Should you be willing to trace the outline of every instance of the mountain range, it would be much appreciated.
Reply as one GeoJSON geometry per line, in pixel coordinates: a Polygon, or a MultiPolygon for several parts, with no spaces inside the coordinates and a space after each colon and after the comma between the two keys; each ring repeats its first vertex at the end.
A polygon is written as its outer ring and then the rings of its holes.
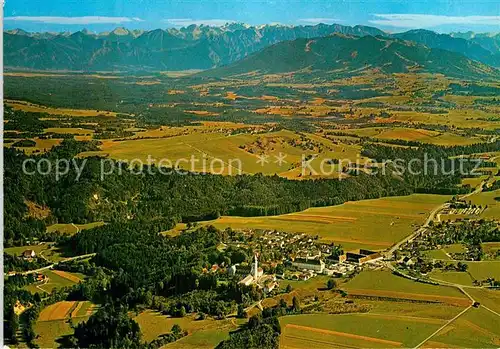
{"type": "MultiPolygon", "coordinates": [[[[251,26],[239,23],[233,23],[220,27],[191,25],[183,28],[158,29],[147,31],[118,28],[112,31],[97,34],[84,30],[73,33],[29,33],[20,29],[4,31],[4,63],[6,67],[43,70],[113,71],[136,70],[175,70],[198,69],[204,70],[229,65],[239,61],[259,51],[269,49],[279,43],[298,41],[297,46],[303,45],[301,39],[319,38],[315,42],[335,42],[340,45],[348,45],[351,51],[356,50],[360,58],[366,53],[369,57],[371,48],[379,50],[379,46],[357,47],[350,46],[380,42],[391,43],[391,47],[411,47],[416,42],[420,53],[426,52],[430,55],[426,61],[418,57],[408,59],[416,64],[433,70],[437,68],[437,63],[430,63],[429,57],[433,57],[438,61],[442,61],[446,58],[455,60],[446,71],[452,71],[451,66],[458,66],[466,61],[467,67],[475,64],[468,61],[472,60],[496,67],[500,67],[500,51],[498,47],[498,36],[475,35],[463,33],[441,34],[426,30],[412,30],[404,33],[390,34],[373,27],[317,24],[313,26],[295,26],[273,25],[251,26]],[[340,35],[326,40],[319,39],[333,34],[342,34],[347,41],[339,42],[340,35]],[[365,41],[358,38],[371,37],[365,41]],[[449,55],[450,51],[458,54],[449,55]]],[[[386,50],[396,56],[390,59],[394,67],[402,66],[395,50],[386,50]]],[[[472,70],[484,72],[486,68],[478,66],[472,70]]],[[[372,58],[369,64],[374,66],[385,61],[375,62],[372,58]]],[[[333,54],[337,54],[339,48],[331,47],[333,54]]],[[[332,64],[336,66],[334,61],[324,60],[332,64]]],[[[372,55],[379,55],[377,51],[372,55]]],[[[277,47],[282,49],[285,45],[277,47]]]]}
{"type": "Polygon", "coordinates": [[[450,76],[461,77],[500,77],[498,70],[482,63],[467,58],[460,54],[438,48],[432,48],[410,41],[387,37],[377,37],[369,36],[359,37],[340,34],[333,34],[329,36],[311,39],[298,39],[275,44],[232,64],[200,73],[201,76],[218,77],[236,76],[242,74],[269,74],[292,73],[296,78],[305,73],[308,79],[315,78],[321,79],[331,74],[348,76],[360,73],[365,70],[376,70],[386,73],[422,72],[439,73],[450,76]]]}

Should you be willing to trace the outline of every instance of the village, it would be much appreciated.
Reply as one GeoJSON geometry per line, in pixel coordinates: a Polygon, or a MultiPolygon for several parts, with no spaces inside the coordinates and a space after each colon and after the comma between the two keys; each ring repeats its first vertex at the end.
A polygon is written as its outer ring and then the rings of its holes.
{"type": "Polygon", "coordinates": [[[360,271],[364,268],[378,269],[383,267],[382,261],[383,257],[381,253],[364,249],[359,249],[345,253],[340,245],[322,243],[317,236],[313,237],[302,233],[281,232],[274,230],[247,230],[233,232],[232,238],[224,244],[223,249],[242,249],[254,254],[251,263],[244,262],[228,265],[221,265],[215,264],[209,269],[203,271],[207,273],[217,273],[221,275],[225,274],[229,278],[239,278],[241,284],[248,286],[255,285],[265,293],[269,293],[278,287],[280,282],[285,280],[306,281],[318,275],[327,275],[333,277],[345,277],[360,271]]]}

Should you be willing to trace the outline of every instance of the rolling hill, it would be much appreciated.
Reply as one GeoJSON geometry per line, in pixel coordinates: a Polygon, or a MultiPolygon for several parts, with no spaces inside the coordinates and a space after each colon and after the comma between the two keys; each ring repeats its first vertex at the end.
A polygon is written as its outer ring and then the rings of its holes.
{"type": "Polygon", "coordinates": [[[459,53],[471,59],[473,59],[495,67],[500,67],[500,54],[497,49],[496,53],[485,48],[475,41],[455,37],[445,34],[440,34],[427,30],[411,30],[403,33],[393,34],[392,37],[415,42],[428,46],[430,48],[437,48],[459,53]]]}
{"type": "Polygon", "coordinates": [[[250,73],[259,74],[294,73],[296,75],[305,74],[311,78],[311,74],[321,77],[328,74],[343,75],[353,75],[367,69],[376,69],[386,73],[402,73],[412,71],[438,73],[457,77],[494,78],[500,76],[497,69],[469,59],[460,54],[440,49],[432,49],[417,43],[384,37],[375,37],[371,36],[359,37],[335,34],[330,36],[312,39],[299,39],[276,44],[233,64],[223,67],[200,73],[199,76],[224,77],[250,73]]]}

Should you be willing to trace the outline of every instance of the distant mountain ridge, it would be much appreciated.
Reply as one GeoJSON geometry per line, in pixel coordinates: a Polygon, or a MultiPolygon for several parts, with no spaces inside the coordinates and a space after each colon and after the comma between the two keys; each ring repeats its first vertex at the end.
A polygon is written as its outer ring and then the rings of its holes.
{"type": "Polygon", "coordinates": [[[474,41],[445,34],[440,34],[427,30],[411,30],[403,33],[393,34],[392,37],[417,42],[425,45],[431,48],[438,48],[454,52],[460,53],[469,58],[494,66],[499,67],[500,65],[500,55],[498,50],[496,54],[474,41]]]}
{"type": "Polygon", "coordinates": [[[240,23],[231,23],[221,27],[194,25],[181,28],[157,29],[149,31],[131,30],[121,27],[109,32],[95,33],[84,30],[73,33],[29,33],[20,29],[4,31],[4,65],[7,67],[42,70],[76,70],[87,71],[106,70],[110,71],[131,70],[166,70],[209,69],[231,64],[267,47],[285,41],[323,37],[338,33],[346,35],[362,37],[367,36],[394,37],[424,44],[430,48],[439,48],[459,53],[469,58],[494,66],[500,66],[499,52],[495,53],[478,43],[458,37],[421,30],[412,31],[391,35],[377,28],[365,26],[345,26],[337,24],[320,24],[312,26],[296,26],[274,25],[251,26],[240,23]]]}
{"type": "Polygon", "coordinates": [[[207,69],[231,63],[263,48],[281,41],[329,35],[336,32],[354,35],[384,35],[384,32],[376,28],[361,26],[324,25],[292,27],[277,25],[250,26],[234,23],[222,27],[198,26],[194,25],[178,29],[158,29],[140,33],[119,28],[109,33],[94,34],[87,31],[81,31],[70,34],[53,35],[47,36],[40,33],[30,34],[23,31],[4,32],[4,64],[9,67],[15,67],[37,69],[97,70],[126,70],[131,69],[164,70],[207,69]]]}
{"type": "Polygon", "coordinates": [[[311,39],[299,39],[278,43],[230,65],[203,72],[197,75],[208,77],[224,77],[266,74],[279,74],[288,73],[296,77],[304,76],[308,79],[322,79],[327,78],[329,74],[352,76],[366,70],[377,70],[386,73],[424,72],[437,73],[456,77],[493,78],[500,78],[500,71],[487,65],[469,59],[457,53],[441,49],[433,49],[417,43],[389,37],[371,36],[359,37],[334,34],[330,36],[311,39]]]}

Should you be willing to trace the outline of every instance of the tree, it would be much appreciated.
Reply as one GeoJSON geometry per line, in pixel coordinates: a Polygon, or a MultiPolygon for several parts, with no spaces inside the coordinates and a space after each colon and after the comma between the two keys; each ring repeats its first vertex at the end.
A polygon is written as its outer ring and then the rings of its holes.
{"type": "Polygon", "coordinates": [[[233,251],[230,258],[233,263],[240,263],[244,262],[248,260],[248,256],[243,249],[235,249],[237,250],[233,251]]]}
{"type": "Polygon", "coordinates": [[[237,317],[240,318],[246,318],[247,316],[247,314],[243,305],[244,304],[238,304],[237,313],[237,317]]]}
{"type": "Polygon", "coordinates": [[[291,285],[292,284],[288,284],[285,291],[287,292],[285,293],[290,293],[293,289],[291,285]]]}
{"type": "Polygon", "coordinates": [[[295,295],[292,300],[292,307],[293,311],[298,312],[300,311],[300,302],[299,300],[295,295]]]}
{"type": "Polygon", "coordinates": [[[231,264],[231,260],[228,256],[224,256],[222,260],[225,267],[229,267],[231,264]]]}
{"type": "Polygon", "coordinates": [[[8,338],[11,342],[13,344],[17,344],[17,339],[16,332],[18,331],[19,327],[19,320],[17,315],[14,311],[12,306],[8,306],[8,312],[5,316],[4,331],[5,338],[8,338]]]}
{"type": "Polygon", "coordinates": [[[458,262],[457,267],[459,271],[466,272],[468,269],[468,265],[466,263],[458,262]]]}
{"type": "Polygon", "coordinates": [[[262,317],[260,313],[250,317],[250,318],[248,322],[248,328],[251,329],[257,328],[262,322],[262,317]]]}
{"type": "Polygon", "coordinates": [[[174,324],[171,329],[171,332],[175,335],[177,336],[178,335],[182,333],[182,329],[181,329],[180,325],[176,324],[174,324]]]}
{"type": "Polygon", "coordinates": [[[179,317],[183,317],[186,316],[186,308],[183,306],[182,305],[179,311],[179,317]]]}
{"type": "Polygon", "coordinates": [[[279,307],[282,308],[287,308],[287,306],[288,306],[286,301],[282,298],[281,298],[279,303],[279,307]]]}
{"type": "Polygon", "coordinates": [[[330,278],[327,282],[327,287],[330,291],[331,290],[337,287],[337,284],[335,280],[331,279],[330,278]]]}

